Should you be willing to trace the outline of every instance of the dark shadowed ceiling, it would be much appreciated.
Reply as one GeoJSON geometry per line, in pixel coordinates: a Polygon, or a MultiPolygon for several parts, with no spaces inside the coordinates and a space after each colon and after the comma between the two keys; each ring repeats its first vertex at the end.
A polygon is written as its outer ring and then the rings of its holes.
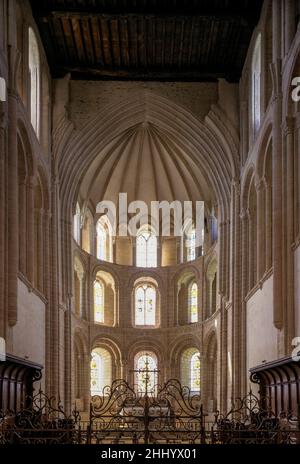
{"type": "Polygon", "coordinates": [[[73,78],[88,79],[172,80],[177,81],[206,81],[224,78],[230,81],[238,81],[240,76],[253,30],[259,18],[263,0],[67,0],[31,0],[33,14],[37,22],[50,65],[53,77],[59,77],[70,72],[73,78]]]}

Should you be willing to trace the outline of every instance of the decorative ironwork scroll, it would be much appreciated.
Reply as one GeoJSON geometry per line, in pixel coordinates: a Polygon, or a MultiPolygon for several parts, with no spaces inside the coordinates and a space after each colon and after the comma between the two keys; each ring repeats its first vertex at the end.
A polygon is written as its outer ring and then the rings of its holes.
{"type": "Polygon", "coordinates": [[[288,412],[282,412],[277,415],[268,407],[269,403],[267,398],[255,396],[251,391],[248,395],[243,398],[239,398],[232,402],[232,408],[227,414],[223,415],[217,412],[215,416],[215,422],[210,433],[210,443],[233,444],[291,444],[300,443],[300,426],[299,415],[288,412]]]}
{"type": "Polygon", "coordinates": [[[116,380],[111,387],[106,387],[103,392],[103,396],[96,396],[92,397],[90,413],[90,442],[99,443],[112,442],[127,442],[131,440],[135,443],[159,443],[163,442],[174,443],[192,443],[201,442],[204,424],[202,408],[199,395],[192,395],[188,387],[182,387],[178,380],[172,379],[162,386],[157,385],[151,393],[139,394],[124,380],[116,380]]]}

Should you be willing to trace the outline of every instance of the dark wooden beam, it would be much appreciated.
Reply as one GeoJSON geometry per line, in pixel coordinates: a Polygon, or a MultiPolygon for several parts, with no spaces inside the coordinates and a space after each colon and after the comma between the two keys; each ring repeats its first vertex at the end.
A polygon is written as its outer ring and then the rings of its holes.
{"type": "Polygon", "coordinates": [[[53,11],[46,13],[36,15],[41,21],[50,21],[53,19],[90,19],[95,18],[106,21],[127,20],[137,20],[141,19],[161,21],[171,21],[176,19],[178,21],[192,21],[193,19],[214,21],[219,20],[237,23],[244,27],[251,27],[256,23],[256,19],[250,16],[248,17],[238,14],[223,14],[217,13],[212,15],[200,14],[180,14],[180,15],[172,13],[165,14],[129,13],[121,13],[123,14],[111,13],[90,12],[84,11],[80,12],[66,11],[53,11]]]}
{"type": "Polygon", "coordinates": [[[108,67],[98,68],[71,66],[57,66],[54,71],[55,77],[61,77],[69,73],[71,74],[72,78],[76,79],[106,80],[110,79],[117,80],[132,80],[155,81],[197,81],[201,82],[210,81],[216,81],[220,78],[225,78],[230,82],[238,82],[239,78],[239,73],[234,71],[229,73],[228,70],[221,71],[208,71],[182,70],[166,70],[164,67],[162,70],[129,69],[129,70],[109,68],[108,67]]]}

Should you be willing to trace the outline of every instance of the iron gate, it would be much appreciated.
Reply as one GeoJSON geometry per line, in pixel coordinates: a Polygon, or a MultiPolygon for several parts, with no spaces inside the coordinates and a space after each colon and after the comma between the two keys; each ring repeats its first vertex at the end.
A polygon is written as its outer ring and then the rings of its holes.
{"type": "Polygon", "coordinates": [[[140,395],[125,380],[116,380],[111,387],[106,387],[103,396],[96,396],[92,397],[90,412],[89,431],[88,439],[92,443],[122,443],[201,443],[204,439],[204,417],[199,395],[191,395],[189,387],[182,387],[178,380],[173,379],[161,386],[156,386],[153,393],[146,392],[140,395]]]}
{"type": "Polygon", "coordinates": [[[0,411],[0,444],[100,444],[104,443],[165,444],[195,444],[199,443],[216,444],[289,444],[300,443],[300,412],[285,411],[276,416],[267,406],[268,401],[249,393],[246,397],[235,400],[230,411],[226,414],[215,413],[214,421],[208,422],[200,401],[200,397],[191,393],[188,387],[184,387],[176,380],[170,380],[161,387],[157,386],[154,392],[140,395],[125,380],[116,380],[112,385],[104,388],[103,395],[92,397],[89,420],[83,421],[75,408],[69,415],[65,412],[60,401],[52,397],[47,397],[41,390],[34,396],[26,399],[27,408],[23,407],[18,411],[0,411]]]}

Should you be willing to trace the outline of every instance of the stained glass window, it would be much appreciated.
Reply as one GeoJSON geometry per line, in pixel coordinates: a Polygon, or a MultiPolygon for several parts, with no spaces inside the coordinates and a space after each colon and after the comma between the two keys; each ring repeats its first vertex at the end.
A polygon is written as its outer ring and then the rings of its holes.
{"type": "Polygon", "coordinates": [[[106,260],[107,258],[107,233],[104,226],[99,222],[98,221],[97,228],[97,258],[102,260],[106,260]]]}
{"type": "Polygon", "coordinates": [[[192,356],[190,360],[190,378],[191,380],[190,385],[191,391],[198,392],[200,391],[200,354],[199,352],[195,352],[192,356]]]}
{"type": "Polygon", "coordinates": [[[189,319],[191,323],[195,323],[198,322],[198,287],[196,283],[194,281],[189,287],[189,319]]]}
{"type": "Polygon", "coordinates": [[[74,216],[74,228],[73,232],[75,241],[79,244],[80,244],[80,214],[81,216],[80,207],[78,203],[77,202],[76,208],[76,212],[74,216]]]}
{"type": "Polygon", "coordinates": [[[112,362],[111,355],[107,349],[103,348],[95,348],[91,354],[91,395],[97,395],[104,396],[108,394],[108,389],[105,387],[111,386],[112,378],[112,362]]]}
{"type": "Polygon", "coordinates": [[[29,28],[29,53],[28,60],[30,79],[30,112],[31,122],[34,129],[39,138],[40,118],[40,62],[39,51],[36,37],[34,32],[32,28],[29,28]]]}
{"type": "Polygon", "coordinates": [[[103,388],[101,380],[103,376],[103,361],[102,357],[96,352],[94,351],[92,352],[91,369],[91,395],[100,395],[102,394],[102,390],[103,388]]]}
{"type": "Polygon", "coordinates": [[[195,260],[196,256],[196,229],[194,228],[192,228],[189,233],[187,237],[187,261],[190,261],[195,260]]]}
{"type": "Polygon", "coordinates": [[[253,54],[252,63],[252,117],[253,131],[255,135],[260,126],[261,112],[261,106],[260,102],[261,94],[261,86],[260,82],[261,78],[261,35],[259,34],[257,38],[253,54]]]}
{"type": "Polygon", "coordinates": [[[144,393],[152,394],[156,392],[157,382],[157,361],[156,356],[152,353],[143,352],[136,355],[135,360],[135,381],[137,392],[140,394],[146,394],[144,393]]]}
{"type": "Polygon", "coordinates": [[[94,318],[95,322],[104,323],[104,287],[101,281],[96,280],[94,284],[94,318]]]}
{"type": "Polygon", "coordinates": [[[138,233],[136,241],[136,265],[140,267],[157,267],[157,238],[154,234],[150,232],[148,228],[142,228],[138,233]]]}
{"type": "Polygon", "coordinates": [[[156,317],[155,313],[156,311],[156,289],[152,286],[147,284],[143,284],[136,288],[135,295],[135,325],[155,325],[155,321],[156,317]]]}

